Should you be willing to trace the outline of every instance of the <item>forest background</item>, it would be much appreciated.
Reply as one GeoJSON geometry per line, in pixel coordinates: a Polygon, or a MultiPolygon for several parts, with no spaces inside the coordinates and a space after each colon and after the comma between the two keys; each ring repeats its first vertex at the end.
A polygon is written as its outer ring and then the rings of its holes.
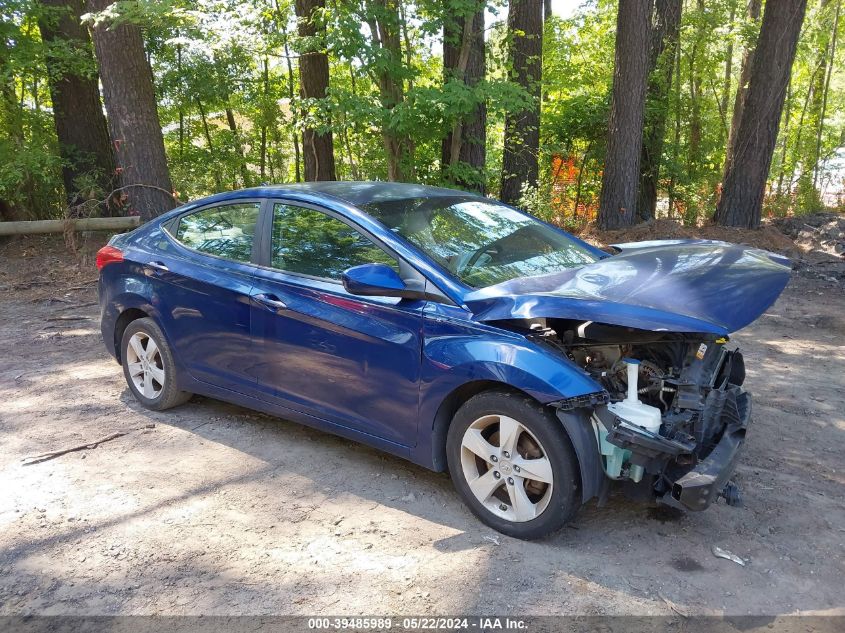
{"type": "Polygon", "coordinates": [[[842,35],[841,0],[390,0],[0,0],[0,220],[27,220],[88,215],[140,215],[145,220],[190,199],[227,189],[306,180],[397,180],[478,190],[576,231],[595,218],[602,229],[624,227],[661,215],[692,225],[710,222],[755,228],[765,216],[807,213],[842,206],[845,177],[845,87],[839,45],[842,35]]]}

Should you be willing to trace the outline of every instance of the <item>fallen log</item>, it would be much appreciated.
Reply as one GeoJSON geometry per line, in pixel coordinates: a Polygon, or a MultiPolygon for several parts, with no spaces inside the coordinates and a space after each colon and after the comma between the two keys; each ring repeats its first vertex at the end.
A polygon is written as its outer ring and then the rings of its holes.
{"type": "Polygon", "coordinates": [[[121,231],[135,228],[140,225],[140,216],[127,216],[124,217],[86,218],[58,220],[20,221],[0,222],[0,235],[22,235],[56,233],[62,233],[67,230],[78,231],[121,231]]]}

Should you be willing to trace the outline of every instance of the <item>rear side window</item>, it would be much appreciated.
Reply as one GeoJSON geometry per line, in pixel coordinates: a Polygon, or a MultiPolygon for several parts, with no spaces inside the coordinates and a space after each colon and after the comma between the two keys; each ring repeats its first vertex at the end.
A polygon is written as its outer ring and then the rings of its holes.
{"type": "Polygon", "coordinates": [[[280,270],[339,281],[344,270],[353,266],[370,263],[383,263],[399,271],[398,262],[367,237],[342,221],[318,211],[301,207],[278,203],[274,205],[272,236],[272,267],[280,270]]]}
{"type": "Polygon", "coordinates": [[[240,262],[250,262],[256,226],[259,216],[260,202],[217,206],[182,217],[179,222],[175,238],[189,248],[212,255],[240,262]]]}

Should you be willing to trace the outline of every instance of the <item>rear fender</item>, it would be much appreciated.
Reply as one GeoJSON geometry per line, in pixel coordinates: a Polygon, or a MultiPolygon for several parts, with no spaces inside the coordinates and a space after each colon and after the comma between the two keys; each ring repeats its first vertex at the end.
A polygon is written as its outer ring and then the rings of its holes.
{"type": "MultiPolygon", "coordinates": [[[[104,343],[109,353],[119,361],[119,341],[116,337],[116,330],[120,316],[128,310],[139,310],[159,324],[171,350],[173,346],[167,335],[166,319],[160,308],[160,302],[154,297],[152,282],[146,278],[142,267],[132,262],[126,262],[119,264],[109,264],[102,271],[99,283],[101,311],[101,331],[104,343]]],[[[181,373],[182,367],[179,358],[174,355],[174,362],[181,373]]]]}

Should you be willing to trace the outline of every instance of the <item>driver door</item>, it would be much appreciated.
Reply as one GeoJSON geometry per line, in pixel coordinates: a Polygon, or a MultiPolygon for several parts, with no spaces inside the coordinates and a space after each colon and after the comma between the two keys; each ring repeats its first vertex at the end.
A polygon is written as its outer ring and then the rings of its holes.
{"type": "Polygon", "coordinates": [[[257,361],[254,370],[259,397],[269,402],[405,446],[416,444],[421,357],[422,313],[425,301],[383,297],[359,297],[346,292],[341,281],[341,272],[354,265],[377,262],[400,268],[396,257],[341,217],[323,209],[298,203],[274,201],[268,210],[271,219],[269,247],[263,253],[251,294],[251,329],[257,361]]]}

